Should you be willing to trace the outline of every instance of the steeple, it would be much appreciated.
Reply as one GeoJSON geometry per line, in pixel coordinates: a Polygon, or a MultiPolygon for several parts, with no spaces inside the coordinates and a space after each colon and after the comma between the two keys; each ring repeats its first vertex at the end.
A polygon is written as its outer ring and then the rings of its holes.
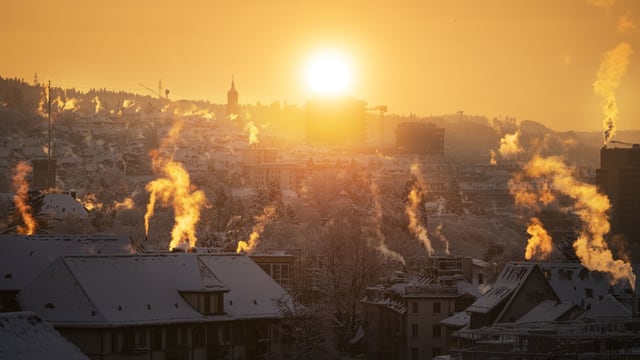
{"type": "Polygon", "coordinates": [[[234,78],[232,74],[232,78],[231,87],[227,93],[227,104],[226,108],[227,112],[227,116],[236,115],[238,115],[238,93],[235,87],[234,78]]]}

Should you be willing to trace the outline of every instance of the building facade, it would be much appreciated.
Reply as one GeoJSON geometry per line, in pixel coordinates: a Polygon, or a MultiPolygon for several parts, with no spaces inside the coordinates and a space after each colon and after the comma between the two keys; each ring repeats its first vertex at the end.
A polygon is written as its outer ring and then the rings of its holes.
{"type": "Polygon", "coordinates": [[[91,359],[245,359],[284,358],[291,355],[278,329],[284,308],[291,302],[287,292],[266,274],[248,256],[233,254],[158,253],[139,255],[76,256],[62,256],[52,263],[17,296],[21,309],[33,311],[47,321],[91,359]]]}
{"type": "Polygon", "coordinates": [[[610,236],[615,244],[614,236],[623,236],[625,242],[631,250],[631,257],[634,262],[640,262],[640,216],[640,144],[633,144],[631,148],[609,148],[603,147],[600,152],[600,168],[596,170],[596,181],[599,191],[607,195],[612,205],[610,219],[611,227],[610,236]]]}
{"type": "Polygon", "coordinates": [[[445,129],[437,127],[434,123],[414,122],[399,123],[396,129],[396,146],[398,150],[407,153],[422,155],[444,155],[444,137],[445,129]]]}

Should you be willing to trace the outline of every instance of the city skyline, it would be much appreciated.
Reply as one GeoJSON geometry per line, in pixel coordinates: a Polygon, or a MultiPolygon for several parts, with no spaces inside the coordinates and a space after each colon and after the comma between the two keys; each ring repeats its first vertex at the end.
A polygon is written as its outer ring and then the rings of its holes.
{"type": "Polygon", "coordinates": [[[346,58],[351,74],[351,82],[346,93],[373,106],[387,104],[390,113],[425,116],[457,113],[536,120],[555,130],[602,131],[602,96],[593,89],[605,54],[623,44],[627,46],[628,66],[613,89],[619,112],[616,125],[619,130],[639,129],[640,103],[633,100],[640,91],[640,68],[637,58],[640,4],[628,1],[509,2],[505,1],[432,3],[372,4],[363,2],[308,4],[284,1],[269,5],[249,2],[212,4],[198,1],[184,4],[137,2],[84,3],[74,0],[63,5],[24,3],[10,3],[0,17],[6,32],[5,54],[0,62],[1,76],[25,78],[30,83],[37,72],[40,82],[52,80],[56,85],[81,89],[106,88],[148,94],[141,84],[155,89],[159,77],[173,99],[200,99],[222,104],[233,74],[240,93],[239,103],[248,104],[284,101],[302,106],[313,94],[305,80],[305,72],[312,61],[327,50],[346,58]]]}

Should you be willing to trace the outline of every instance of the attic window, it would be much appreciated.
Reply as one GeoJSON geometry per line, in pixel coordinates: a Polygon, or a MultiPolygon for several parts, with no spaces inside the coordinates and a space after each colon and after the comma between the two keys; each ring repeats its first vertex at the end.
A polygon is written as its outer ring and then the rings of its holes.
{"type": "Polygon", "coordinates": [[[178,304],[176,303],[174,303],[175,308],[177,309],[178,308],[178,304]]]}
{"type": "Polygon", "coordinates": [[[52,303],[50,302],[44,305],[46,306],[43,307],[50,309],[54,309],[55,307],[56,306],[52,303]]]}

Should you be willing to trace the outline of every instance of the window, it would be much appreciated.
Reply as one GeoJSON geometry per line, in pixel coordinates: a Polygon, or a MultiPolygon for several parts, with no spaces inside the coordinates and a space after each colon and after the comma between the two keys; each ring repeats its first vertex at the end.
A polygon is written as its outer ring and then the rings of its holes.
{"type": "Polygon", "coordinates": [[[419,335],[419,325],[417,324],[412,324],[411,326],[412,332],[412,336],[414,337],[418,337],[419,335]]]}
{"type": "Polygon", "coordinates": [[[125,351],[135,347],[136,344],[135,339],[135,331],[131,330],[126,330],[123,335],[123,347],[125,351]]]}
{"type": "Polygon", "coordinates": [[[432,336],[435,338],[440,338],[441,336],[441,328],[440,324],[433,324],[432,327],[432,336]]]}
{"type": "Polygon", "coordinates": [[[139,345],[142,347],[146,347],[147,343],[147,330],[142,329],[139,333],[139,339],[137,343],[137,345],[139,345]]]}
{"type": "Polygon", "coordinates": [[[110,334],[112,334],[111,339],[111,351],[112,353],[116,353],[120,352],[119,340],[119,336],[118,332],[115,332],[115,331],[110,334]]]}
{"type": "Polygon", "coordinates": [[[479,273],[478,276],[478,282],[479,284],[483,284],[484,283],[483,274],[484,273],[479,273]]]}
{"type": "Polygon", "coordinates": [[[162,329],[158,328],[156,328],[152,330],[151,335],[151,348],[154,350],[161,350],[162,348],[162,329]]]}
{"type": "Polygon", "coordinates": [[[172,347],[178,345],[179,331],[178,332],[179,329],[175,327],[170,327],[167,329],[166,342],[167,347],[172,347]]]}
{"type": "Polygon", "coordinates": [[[588,298],[593,298],[594,294],[593,296],[593,289],[589,288],[585,288],[585,296],[588,298]]]}
{"type": "Polygon", "coordinates": [[[441,303],[439,302],[433,302],[433,313],[440,313],[441,311],[441,303]]]}
{"type": "Polygon", "coordinates": [[[192,335],[192,340],[194,348],[195,347],[204,347],[205,345],[205,332],[203,326],[199,326],[194,328],[192,335]]]}
{"type": "Polygon", "coordinates": [[[419,309],[418,306],[418,302],[414,301],[412,303],[412,313],[417,314],[419,309]]]}
{"type": "Polygon", "coordinates": [[[411,356],[412,360],[418,360],[419,358],[419,353],[418,348],[413,347],[412,349],[411,347],[411,356]]]}
{"type": "Polygon", "coordinates": [[[190,330],[186,327],[182,327],[184,328],[180,328],[180,340],[179,344],[182,345],[188,345],[188,330],[190,330]]]}
{"type": "Polygon", "coordinates": [[[211,314],[211,297],[208,295],[210,294],[205,294],[204,297],[204,314],[211,314]]]}

